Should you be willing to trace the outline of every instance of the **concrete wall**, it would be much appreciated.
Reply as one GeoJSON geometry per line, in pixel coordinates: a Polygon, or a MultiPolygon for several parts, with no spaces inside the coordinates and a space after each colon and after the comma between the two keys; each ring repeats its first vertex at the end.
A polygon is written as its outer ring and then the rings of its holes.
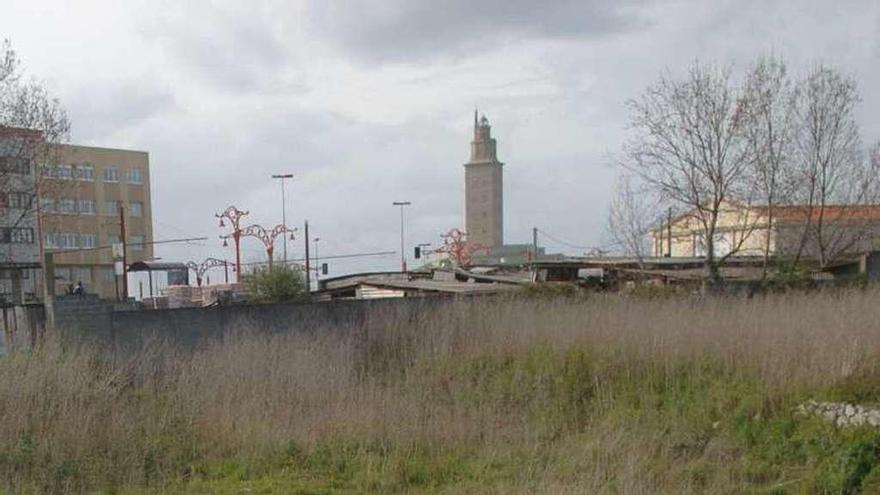
{"type": "Polygon", "coordinates": [[[28,304],[24,305],[0,305],[0,326],[2,330],[0,334],[0,356],[11,352],[31,349],[44,334],[45,315],[43,306],[39,304],[28,304]]]}
{"type": "Polygon", "coordinates": [[[157,343],[168,343],[182,349],[193,349],[232,334],[249,333],[319,333],[347,332],[369,319],[392,317],[397,319],[449,303],[451,298],[374,300],[370,301],[341,301],[321,303],[298,303],[251,305],[234,305],[205,308],[188,308],[157,310],[125,310],[111,304],[85,298],[61,298],[56,304],[56,327],[66,345],[85,345],[118,352],[132,352],[157,343]]]}
{"type": "MultiPolygon", "coordinates": [[[[860,220],[845,222],[826,219],[823,228],[822,241],[820,245],[815,226],[809,230],[802,255],[805,257],[818,259],[823,250],[819,246],[825,245],[824,253],[828,261],[840,260],[845,254],[862,253],[877,250],[880,246],[880,222],[873,220],[860,220]]],[[[802,224],[795,223],[777,226],[778,253],[792,256],[797,253],[805,228],[802,224]]]]}

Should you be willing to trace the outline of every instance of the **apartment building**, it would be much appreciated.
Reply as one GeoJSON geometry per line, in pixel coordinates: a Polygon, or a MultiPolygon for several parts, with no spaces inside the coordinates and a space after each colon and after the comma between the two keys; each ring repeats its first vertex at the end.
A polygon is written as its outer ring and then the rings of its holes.
{"type": "Polygon", "coordinates": [[[56,293],[62,294],[81,281],[88,292],[98,294],[104,298],[116,298],[123,285],[121,278],[116,276],[111,246],[122,239],[120,207],[125,213],[127,263],[153,259],[149,156],[147,152],[73,145],[63,145],[57,163],[42,165],[40,204],[44,246],[47,252],[54,253],[55,267],[56,293]]]}
{"type": "Polygon", "coordinates": [[[0,303],[11,303],[18,304],[37,299],[37,280],[40,274],[40,261],[38,240],[37,218],[33,206],[34,192],[36,188],[35,172],[32,162],[32,157],[39,147],[41,140],[39,133],[27,130],[0,126],[0,303]]]}

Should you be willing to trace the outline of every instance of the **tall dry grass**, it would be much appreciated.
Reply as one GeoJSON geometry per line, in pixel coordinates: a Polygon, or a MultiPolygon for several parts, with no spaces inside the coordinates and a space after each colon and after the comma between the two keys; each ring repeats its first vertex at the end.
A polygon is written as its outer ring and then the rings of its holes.
{"type": "Polygon", "coordinates": [[[388,465],[387,459],[434,458],[441,453],[478,461],[457,475],[455,465],[425,475],[451,484],[450,493],[494,491],[500,493],[634,493],[723,491],[744,481],[742,471],[708,468],[703,478],[683,474],[676,466],[692,463],[735,463],[743,454],[728,443],[710,438],[731,399],[725,390],[747,384],[761,409],[786,410],[796,401],[849,380],[879,377],[880,292],[872,290],[768,296],[750,299],[635,299],[599,295],[588,299],[540,299],[466,300],[425,312],[393,310],[356,323],[349,331],[315,328],[311,335],[260,335],[244,331],[190,353],[160,345],[126,358],[62,348],[51,341],[37,352],[0,358],[0,481],[13,492],[80,492],[138,486],[170,491],[169,484],[217,474],[211,467],[233,462],[270,470],[279,455],[299,457],[336,449],[351,458],[363,454],[368,467],[363,491],[389,492],[415,489],[407,469],[388,465]],[[680,400],[693,394],[719,394],[718,400],[681,411],[682,422],[647,419],[667,392],[680,400]]]}

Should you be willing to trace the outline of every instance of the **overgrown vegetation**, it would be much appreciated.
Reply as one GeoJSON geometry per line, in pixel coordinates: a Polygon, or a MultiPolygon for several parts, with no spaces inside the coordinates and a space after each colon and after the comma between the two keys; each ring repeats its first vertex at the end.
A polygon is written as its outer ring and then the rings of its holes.
{"type": "Polygon", "coordinates": [[[9,493],[290,493],[313,494],[366,493],[874,493],[880,490],[880,432],[869,427],[839,429],[818,418],[797,416],[794,407],[809,399],[880,403],[880,309],[874,302],[880,293],[869,290],[732,299],[640,298],[597,294],[587,298],[524,298],[459,301],[449,306],[396,306],[348,328],[314,328],[310,334],[230,337],[188,355],[158,346],[134,357],[114,357],[48,345],[36,352],[0,359],[0,479],[9,493]]]}
{"type": "Polygon", "coordinates": [[[249,299],[253,302],[279,302],[292,301],[302,297],[306,293],[305,280],[301,270],[287,265],[281,265],[268,268],[255,268],[254,271],[244,277],[244,281],[249,299]]]}

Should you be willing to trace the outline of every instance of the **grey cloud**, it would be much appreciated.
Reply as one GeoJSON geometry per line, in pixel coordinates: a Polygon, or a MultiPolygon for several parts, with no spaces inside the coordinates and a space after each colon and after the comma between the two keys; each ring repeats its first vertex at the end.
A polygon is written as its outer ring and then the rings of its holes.
{"type": "MultiPolygon", "coordinates": [[[[202,248],[184,245],[163,246],[161,255],[180,258],[223,254],[213,213],[232,203],[251,212],[250,221],[268,225],[280,221],[278,184],[269,178],[271,173],[294,172],[297,178],[288,186],[289,224],[301,227],[303,218],[309,218],[315,232],[327,242],[325,255],[395,249],[398,223],[390,200],[403,196],[413,201],[412,238],[437,240],[439,229],[459,225],[448,220],[438,224],[420,219],[426,213],[455,211],[459,205],[460,164],[467,151],[467,138],[431,133],[427,126],[408,124],[426,130],[408,139],[403,136],[404,126],[364,124],[327,112],[311,112],[280,106],[250,118],[239,116],[207,128],[193,128],[183,118],[169,120],[173,125],[152,122],[137,141],[150,144],[155,220],[157,239],[207,234],[210,238],[202,248]],[[446,140],[449,153],[437,153],[425,147],[426,141],[446,140]]],[[[396,267],[395,257],[375,259],[386,270],[396,267]]],[[[465,115],[462,127],[466,134],[468,121],[465,115]]]]}
{"type": "MultiPolygon", "coordinates": [[[[251,221],[270,224],[280,220],[280,192],[270,173],[293,172],[299,177],[288,189],[288,220],[299,227],[307,217],[324,255],[397,249],[399,218],[390,201],[400,198],[414,202],[407,212],[407,242],[439,242],[439,233],[463,222],[462,163],[468,158],[472,104],[489,114],[505,168],[507,242],[527,242],[533,225],[579,246],[599,242],[612,171],[607,165],[626,130],[626,99],[638,95],[664,69],[683,71],[694,58],[743,64],[764,50],[777,49],[799,67],[815,58],[826,58],[857,74],[864,93],[865,138],[880,138],[880,125],[873,110],[878,107],[878,3],[871,0],[833,2],[736,0],[656,2],[497,0],[476,1],[374,0],[310,0],[305,9],[279,0],[247,4],[218,1],[201,7],[180,2],[147,3],[138,26],[144,53],[132,53],[115,65],[101,65],[111,75],[97,78],[87,66],[63,85],[78,87],[61,95],[72,113],[76,141],[150,150],[157,239],[209,235],[203,246],[162,245],[159,256],[177,260],[230,255],[218,243],[215,212],[231,203],[252,210],[251,221]],[[302,71],[319,91],[303,94],[296,77],[302,71]],[[119,82],[116,76],[145,70],[153,76],[119,82]],[[514,39],[523,55],[495,48],[514,39]],[[387,99],[388,105],[358,105],[357,99],[387,99]],[[478,77],[460,78],[463,58],[478,77]],[[384,74],[377,65],[405,62],[384,74]],[[544,79],[552,90],[540,91],[544,79]]],[[[351,270],[395,269],[397,257],[348,261],[351,270]]],[[[55,33],[41,20],[28,27],[48,41],[55,33]]],[[[96,39],[95,50],[115,50],[115,37],[96,39]]],[[[247,256],[260,256],[260,247],[248,239],[247,256]]],[[[344,261],[333,261],[331,271],[341,273],[344,261]]],[[[38,74],[52,77],[51,60],[38,74]]],[[[550,250],[566,250],[542,238],[550,250]]],[[[70,27],[89,26],[78,19],[70,27]]]]}
{"type": "Polygon", "coordinates": [[[345,50],[370,60],[409,61],[452,53],[475,54],[467,52],[492,49],[492,42],[504,38],[588,39],[630,30],[647,22],[636,8],[643,2],[594,0],[557,0],[544,2],[531,0],[451,0],[440,2],[425,0],[388,0],[381,3],[366,1],[324,0],[310,3],[309,18],[311,29],[345,50]]]}
{"type": "Polygon", "coordinates": [[[89,142],[123,130],[136,127],[144,121],[174,108],[176,102],[172,92],[164,88],[144,84],[136,80],[106,80],[102,81],[90,81],[89,87],[81,87],[65,97],[73,124],[73,135],[79,142],[89,142]],[[102,89],[96,91],[96,86],[102,89]]]}
{"type": "MultiPolygon", "coordinates": [[[[169,56],[177,60],[185,70],[199,77],[201,83],[233,92],[239,92],[265,88],[279,68],[288,64],[291,55],[277,31],[270,28],[272,19],[263,12],[253,10],[230,8],[195,8],[182,4],[171,6],[161,16],[149,17],[140,21],[141,32],[147,39],[160,45],[169,56]]],[[[278,17],[286,17],[282,10],[278,17]]]]}

